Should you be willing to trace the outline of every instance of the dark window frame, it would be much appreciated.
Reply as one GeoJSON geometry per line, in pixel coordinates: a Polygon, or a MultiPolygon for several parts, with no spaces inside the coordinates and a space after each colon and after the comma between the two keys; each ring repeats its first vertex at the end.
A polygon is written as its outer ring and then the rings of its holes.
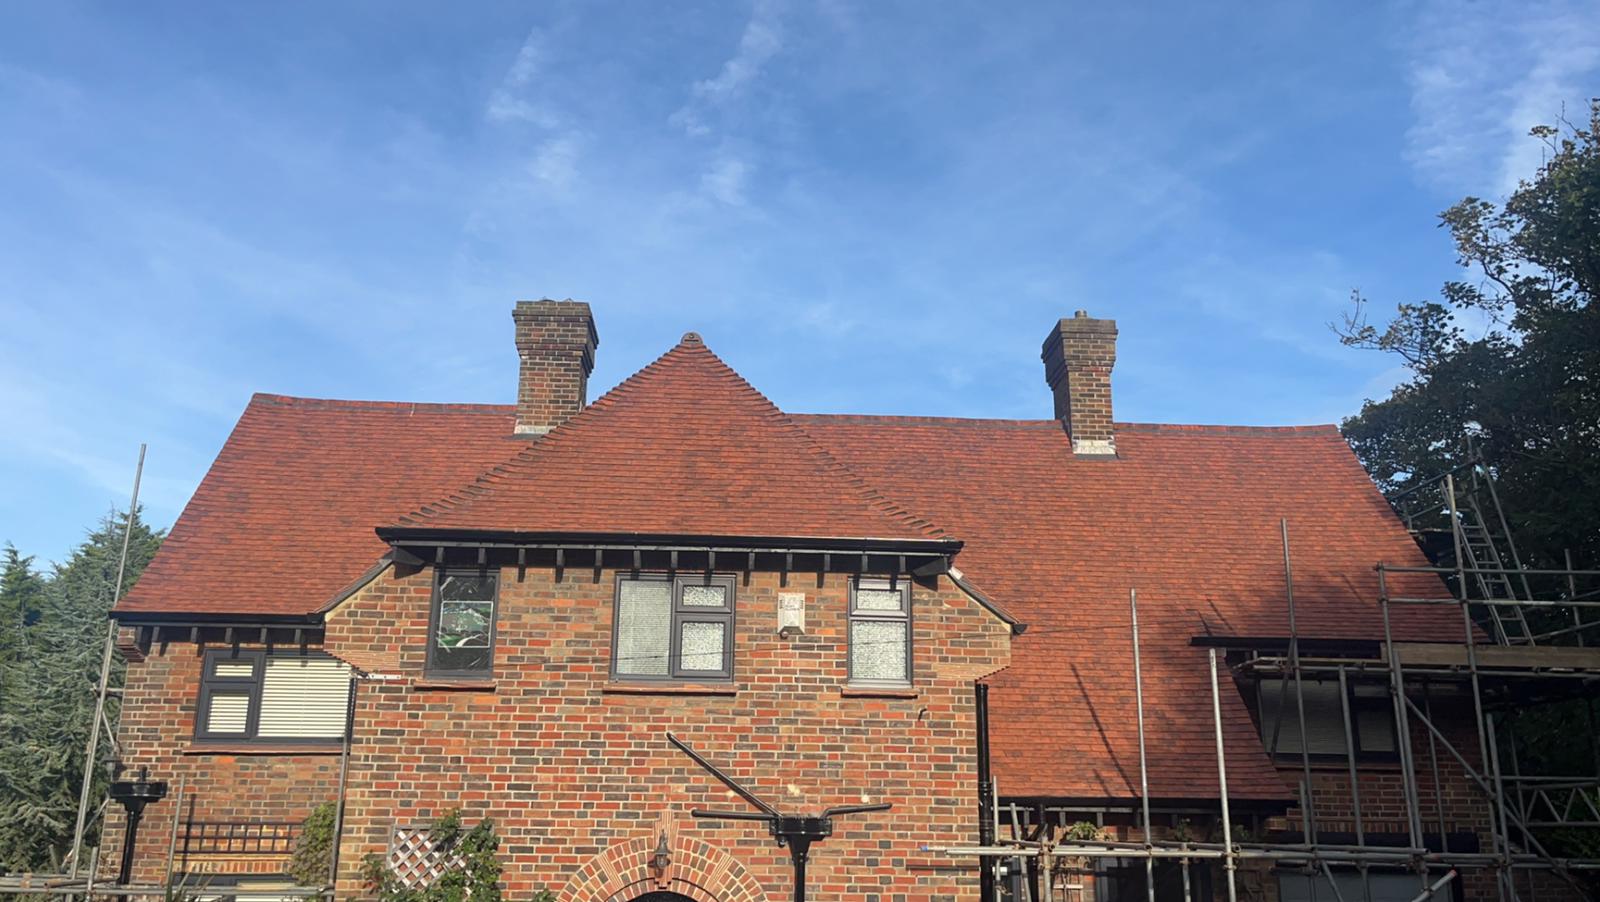
{"type": "Polygon", "coordinates": [[[334,658],[326,653],[296,651],[289,653],[274,654],[265,649],[212,648],[203,650],[201,676],[194,721],[194,740],[200,743],[240,743],[265,746],[336,745],[343,742],[343,736],[261,737],[257,735],[262,706],[266,664],[269,657],[289,658],[334,658]],[[226,696],[247,696],[246,730],[241,733],[214,732],[207,729],[213,699],[220,694],[226,696]],[[245,661],[252,661],[252,677],[219,677],[214,674],[218,663],[245,661]]]}
{"type": "Polygon", "coordinates": [[[498,569],[475,566],[436,566],[430,598],[429,620],[425,647],[424,674],[428,679],[451,680],[485,680],[494,678],[498,640],[499,592],[501,581],[498,569]],[[445,579],[454,575],[469,575],[494,579],[493,596],[490,600],[491,610],[487,667],[480,669],[446,668],[435,666],[436,643],[435,639],[442,607],[441,589],[445,579]]]}
{"type": "Polygon", "coordinates": [[[914,617],[911,581],[903,576],[896,575],[887,577],[851,577],[849,586],[848,619],[846,639],[847,667],[847,681],[849,685],[867,688],[906,688],[913,685],[915,676],[914,639],[914,617]],[[905,679],[864,678],[855,676],[854,665],[855,625],[859,622],[892,622],[905,624],[905,679]],[[864,610],[857,606],[858,591],[862,588],[862,579],[887,582],[889,586],[869,585],[864,588],[875,591],[898,590],[902,596],[902,606],[900,611],[864,610]]]}
{"type": "Polygon", "coordinates": [[[662,573],[631,572],[617,574],[614,584],[609,671],[611,680],[623,682],[680,683],[731,683],[735,677],[737,604],[736,593],[737,577],[731,574],[702,574],[690,576],[662,573]],[[629,582],[656,582],[669,584],[671,594],[668,624],[668,665],[666,674],[625,672],[618,669],[617,653],[621,623],[621,596],[623,584],[629,582]],[[689,622],[712,622],[724,625],[723,666],[717,671],[685,669],[681,667],[681,643],[682,625],[689,622]],[[684,587],[716,585],[724,588],[725,605],[719,608],[683,604],[684,587]]]}
{"type": "MultiPolygon", "coordinates": [[[[1397,763],[1400,759],[1398,748],[1400,740],[1398,726],[1395,721],[1393,702],[1388,696],[1364,696],[1357,693],[1359,684],[1347,681],[1346,696],[1350,713],[1350,740],[1356,763],[1397,763]],[[1386,716],[1390,727],[1391,749],[1363,749],[1361,730],[1361,714],[1367,711],[1380,711],[1386,716]]],[[[1285,739],[1298,729],[1291,718],[1298,716],[1292,675],[1285,675],[1281,681],[1290,685],[1284,696],[1284,713],[1277,751],[1270,747],[1271,735],[1263,697],[1269,683],[1280,682],[1275,679],[1261,679],[1256,682],[1255,707],[1263,750],[1277,763],[1301,761],[1302,753],[1297,750],[1281,750],[1285,739]]],[[[1307,756],[1313,764],[1346,763],[1349,759],[1348,752],[1325,752],[1311,751],[1307,756]]],[[[1313,680],[1302,677],[1302,683],[1331,683],[1337,688],[1336,680],[1313,680]]],[[[1342,708],[1339,713],[1339,736],[1344,737],[1342,708]]],[[[1278,691],[1275,685],[1271,691],[1278,691]]]]}

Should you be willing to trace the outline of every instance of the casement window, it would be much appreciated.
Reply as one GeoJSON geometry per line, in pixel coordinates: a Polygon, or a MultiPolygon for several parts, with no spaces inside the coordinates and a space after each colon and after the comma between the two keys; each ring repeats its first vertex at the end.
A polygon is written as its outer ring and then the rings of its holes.
{"type": "Polygon", "coordinates": [[[425,670],[430,677],[459,678],[487,678],[492,675],[497,601],[498,572],[494,570],[440,568],[436,571],[425,670]]]}
{"type": "MultiPolygon", "coordinates": [[[[1354,684],[1348,687],[1351,725],[1358,757],[1383,758],[1396,754],[1393,706],[1385,686],[1354,684]]],[[[1339,685],[1336,680],[1318,680],[1302,677],[1301,681],[1306,725],[1306,748],[1311,756],[1346,756],[1345,733],[1339,685]]],[[[1262,679],[1259,684],[1258,699],[1262,740],[1269,753],[1279,756],[1299,757],[1301,753],[1300,708],[1296,701],[1294,680],[1262,679]]]]}
{"type": "Polygon", "coordinates": [[[314,653],[270,653],[260,650],[211,649],[205,652],[196,721],[196,739],[274,742],[337,741],[344,736],[348,715],[350,667],[332,657],[314,653]]]}
{"type": "Polygon", "coordinates": [[[683,577],[641,575],[634,577],[618,576],[615,598],[611,672],[614,677],[631,680],[730,681],[733,673],[734,578],[704,575],[683,577]]]}
{"type": "Polygon", "coordinates": [[[849,680],[851,684],[871,686],[906,686],[911,682],[912,664],[911,594],[909,581],[902,579],[859,577],[852,581],[849,604],[849,680]]]}

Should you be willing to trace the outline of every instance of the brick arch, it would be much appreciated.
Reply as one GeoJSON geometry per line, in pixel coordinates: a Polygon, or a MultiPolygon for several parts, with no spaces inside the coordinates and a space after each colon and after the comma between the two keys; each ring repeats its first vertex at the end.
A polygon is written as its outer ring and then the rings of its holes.
{"type": "Polygon", "coordinates": [[[664,891],[678,894],[698,902],[767,902],[767,893],[744,866],[728,853],[700,840],[679,834],[672,822],[664,819],[649,833],[616,843],[588,860],[572,875],[559,896],[561,902],[628,902],[648,893],[664,891]],[[672,862],[662,874],[649,866],[663,832],[668,836],[672,862]]]}

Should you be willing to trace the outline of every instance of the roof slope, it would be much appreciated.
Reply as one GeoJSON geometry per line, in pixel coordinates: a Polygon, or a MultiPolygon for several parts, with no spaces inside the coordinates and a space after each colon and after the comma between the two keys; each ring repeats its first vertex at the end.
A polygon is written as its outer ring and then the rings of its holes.
{"type": "MultiPolygon", "coordinates": [[[[994,760],[1006,795],[1137,796],[1138,780],[1129,607],[1129,588],[1139,589],[1152,795],[1171,798],[1216,796],[1207,654],[1189,643],[1193,635],[1280,637],[1288,635],[1279,520],[1289,519],[1299,631],[1306,637],[1375,639],[1382,636],[1374,563],[1427,564],[1334,427],[1256,428],[1118,425],[1116,460],[1077,459],[1059,422],[796,415],[795,419],[865,478],[917,508],[929,510],[967,542],[958,562],[972,580],[1031,626],[1013,645],[1013,665],[993,678],[994,760]]],[[[1286,791],[1262,753],[1238,693],[1224,692],[1231,789],[1243,797],[1283,797],[1286,791]]],[[[1453,611],[1396,609],[1397,637],[1460,640],[1460,621],[1453,611]]],[[[1408,586],[1416,594],[1438,593],[1437,581],[1408,586]]]]}
{"type": "Polygon", "coordinates": [[[697,335],[690,333],[672,349],[508,462],[492,468],[468,487],[400,519],[398,526],[418,529],[508,532],[560,532],[928,540],[949,538],[941,529],[885,499],[837,460],[706,347],[697,335]]]}
{"type": "Polygon", "coordinates": [[[158,553],[116,610],[126,613],[203,613],[263,617],[304,615],[318,609],[374,564],[388,547],[374,535],[373,526],[402,515],[422,499],[444,494],[526,445],[526,437],[513,437],[514,407],[493,405],[455,405],[311,400],[255,394],[158,553]]]}

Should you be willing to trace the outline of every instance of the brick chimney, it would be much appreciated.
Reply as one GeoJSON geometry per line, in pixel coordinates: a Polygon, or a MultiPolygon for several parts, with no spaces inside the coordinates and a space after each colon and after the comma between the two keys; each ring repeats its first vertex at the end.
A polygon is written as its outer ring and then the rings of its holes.
{"type": "Polygon", "coordinates": [[[586,404],[587,378],[592,371],[598,339],[591,311],[587,303],[569,300],[559,300],[517,301],[513,311],[515,342],[520,360],[515,432],[521,434],[543,434],[560,425],[580,411],[586,404]]]}
{"type": "Polygon", "coordinates": [[[1071,440],[1074,452],[1082,456],[1114,457],[1116,452],[1112,416],[1111,374],[1115,361],[1117,330],[1115,320],[1090,318],[1085,311],[1079,310],[1070,319],[1060,319],[1043,344],[1042,356],[1045,366],[1045,378],[1054,395],[1054,414],[1062,422],[1071,440]]]}

